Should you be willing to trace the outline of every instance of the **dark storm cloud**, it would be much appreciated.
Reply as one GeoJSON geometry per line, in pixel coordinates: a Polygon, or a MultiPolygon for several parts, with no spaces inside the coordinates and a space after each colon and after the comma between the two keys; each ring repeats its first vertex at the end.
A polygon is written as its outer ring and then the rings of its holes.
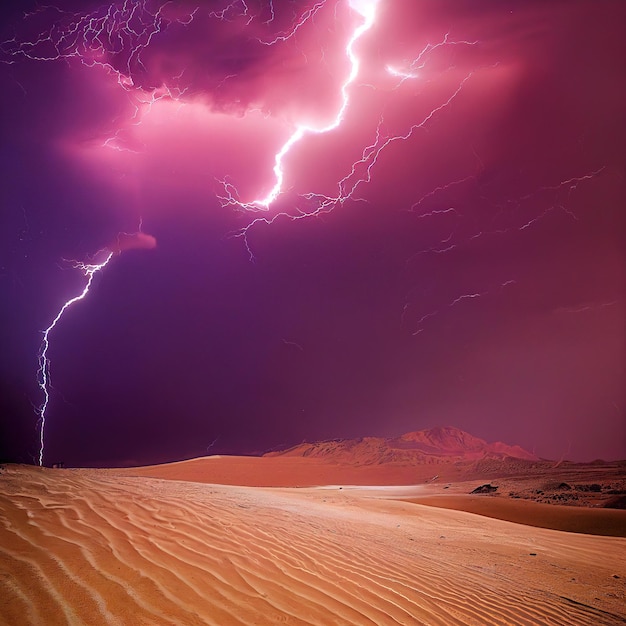
{"type": "Polygon", "coordinates": [[[2,49],[4,62],[12,63],[27,59],[40,61],[62,59],[75,68],[79,65],[103,70],[113,76],[121,86],[131,93],[135,90],[170,94],[183,101],[201,98],[209,107],[235,114],[243,114],[252,106],[275,111],[298,99],[300,109],[306,108],[307,94],[320,98],[320,89],[330,90],[337,80],[335,73],[343,74],[345,59],[341,57],[344,38],[350,27],[333,18],[340,15],[347,23],[354,23],[354,17],[344,3],[337,3],[333,12],[330,1],[322,12],[322,3],[290,3],[275,7],[261,2],[240,2],[236,0],[225,7],[177,2],[114,3],[110,5],[82,4],[79,8],[68,3],[25,10],[23,20],[15,19],[5,31],[2,49]],[[291,37],[296,25],[303,19],[314,25],[291,37]],[[327,30],[336,35],[336,40],[327,41],[327,30]],[[278,46],[268,45],[277,38],[284,41],[278,46]]]}

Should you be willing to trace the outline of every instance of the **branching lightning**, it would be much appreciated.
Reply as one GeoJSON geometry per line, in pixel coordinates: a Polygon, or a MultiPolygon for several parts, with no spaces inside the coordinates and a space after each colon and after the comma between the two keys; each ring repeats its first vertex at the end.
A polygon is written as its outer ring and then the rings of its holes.
{"type": "MultiPolygon", "coordinates": [[[[280,33],[270,40],[256,39],[263,45],[271,46],[277,43],[287,41],[296,35],[299,30],[315,17],[316,14],[323,8],[326,3],[326,0],[321,0],[309,9],[304,12],[295,22],[290,30],[280,33]]],[[[274,16],[274,8],[272,3],[270,3],[271,19],[266,24],[273,20],[274,16]]]]}
{"type": "MultiPolygon", "coordinates": [[[[304,125],[298,125],[291,135],[275,155],[273,171],[275,179],[274,185],[265,197],[259,198],[247,203],[241,203],[233,193],[233,186],[223,181],[226,196],[220,197],[225,207],[234,205],[247,210],[267,210],[272,203],[277,199],[283,188],[284,178],[284,159],[294,145],[299,142],[308,134],[325,134],[339,127],[344,117],[349,104],[349,89],[359,74],[360,62],[354,50],[354,44],[374,25],[378,0],[349,0],[350,7],[364,17],[363,23],[354,30],[346,46],[346,54],[350,62],[350,72],[340,88],[341,96],[341,105],[334,119],[326,125],[319,127],[304,125]]],[[[269,42],[261,42],[270,45],[291,38],[326,2],[319,2],[303,15],[300,20],[289,33],[281,35],[269,42]]]]}
{"type": "MultiPolygon", "coordinates": [[[[317,216],[330,211],[349,200],[359,201],[355,191],[372,180],[372,171],[384,151],[395,143],[410,140],[418,130],[425,128],[434,117],[452,104],[474,72],[469,72],[446,99],[432,109],[419,121],[410,126],[403,134],[386,135],[383,131],[385,120],[381,114],[373,140],[363,148],[360,158],[352,163],[347,174],[337,181],[337,193],[330,195],[314,192],[303,193],[298,197],[306,203],[306,208],[298,207],[296,213],[276,212],[270,217],[263,215],[255,218],[232,236],[242,237],[251,260],[254,256],[247,238],[251,228],[260,223],[269,224],[280,218],[286,218],[292,221],[317,216]]],[[[350,88],[353,87],[358,76],[361,62],[354,49],[356,42],[375,25],[378,0],[349,0],[350,8],[362,16],[363,21],[352,33],[346,45],[345,51],[350,63],[350,72],[340,87],[341,105],[334,119],[326,125],[317,127],[302,124],[297,126],[275,155],[273,168],[274,184],[266,196],[247,202],[241,200],[236,185],[229,179],[219,180],[223,193],[218,195],[222,205],[253,212],[266,213],[284,191],[285,161],[292,148],[308,135],[329,133],[340,127],[350,105],[350,88]]],[[[450,40],[450,33],[446,33],[442,40],[434,44],[427,44],[409,65],[409,72],[403,72],[387,65],[387,73],[401,79],[394,91],[406,80],[418,77],[417,71],[424,68],[430,53],[444,46],[466,45],[470,46],[477,45],[478,41],[450,40]]],[[[325,3],[319,2],[303,15],[290,31],[264,43],[269,45],[279,43],[293,37],[302,26],[315,15],[325,3]]],[[[470,175],[455,184],[474,178],[470,175]]]]}
{"type": "Polygon", "coordinates": [[[440,42],[433,44],[429,43],[425,45],[418,55],[408,65],[407,69],[403,70],[391,65],[387,65],[386,69],[389,74],[400,79],[398,86],[407,80],[419,78],[420,74],[420,70],[424,69],[427,57],[434,51],[441,47],[448,46],[462,45],[473,46],[478,44],[478,41],[467,41],[467,40],[453,41],[449,40],[450,32],[448,32],[440,42]]]}
{"type": "MultiPolygon", "coordinates": [[[[508,212],[515,213],[531,202],[534,212],[533,217],[527,217],[519,223],[496,229],[478,231],[453,241],[454,231],[448,236],[440,241],[439,245],[418,251],[407,262],[414,260],[425,254],[447,254],[460,247],[489,236],[502,236],[513,233],[522,233],[535,227],[549,215],[557,211],[564,213],[571,219],[578,221],[578,216],[568,208],[561,196],[565,193],[568,199],[584,183],[594,180],[607,169],[603,166],[589,173],[569,178],[553,184],[542,186],[521,196],[508,199],[505,203],[508,212]],[[549,202],[539,210],[534,207],[544,196],[549,202]]],[[[476,178],[472,175],[437,187],[423,196],[411,206],[411,210],[416,211],[429,199],[476,178]]],[[[460,220],[463,216],[454,206],[443,209],[435,209],[419,214],[418,218],[451,215],[460,220]]],[[[487,295],[494,290],[482,292],[465,293],[458,296],[448,303],[447,307],[453,307],[465,301],[480,298],[487,295]]],[[[416,322],[417,330],[412,335],[417,335],[424,330],[423,323],[438,314],[439,310],[422,315],[416,322]]],[[[411,305],[407,303],[404,307],[401,319],[402,324],[407,324],[408,311],[411,305]]],[[[513,279],[509,279],[500,284],[500,291],[518,282],[513,279]]],[[[502,207],[497,208],[502,212],[502,207]]]]}
{"type": "MultiPolygon", "coordinates": [[[[337,129],[341,125],[350,103],[349,90],[359,75],[360,61],[354,50],[355,44],[375,23],[378,0],[350,0],[350,7],[364,17],[363,23],[355,29],[346,46],[346,54],[350,62],[350,72],[341,86],[341,105],[334,119],[327,125],[320,127],[299,124],[275,156],[273,171],[276,182],[266,196],[249,202],[240,201],[236,188],[230,181],[224,180],[220,181],[226,194],[219,196],[223,206],[232,206],[251,211],[267,211],[283,190],[285,172],[283,162],[293,146],[305,138],[307,134],[325,134],[337,129]]],[[[329,196],[311,192],[303,195],[303,199],[316,201],[317,205],[313,211],[303,212],[296,216],[283,213],[277,214],[271,219],[257,218],[245,230],[260,221],[270,223],[280,216],[295,219],[316,215],[353,198],[357,187],[370,181],[372,168],[376,165],[379,155],[394,142],[407,140],[418,130],[422,128],[439,112],[449,106],[458,95],[473,73],[469,73],[460,83],[455,91],[441,104],[433,109],[419,122],[413,125],[403,134],[384,137],[381,130],[384,122],[383,117],[379,121],[374,141],[363,149],[361,158],[353,163],[349,173],[337,182],[338,191],[336,196],[329,196]],[[362,176],[357,176],[357,170],[365,170],[362,176]]],[[[424,67],[424,59],[427,54],[443,46],[450,45],[476,45],[477,41],[450,41],[448,32],[440,43],[426,45],[410,66],[412,71],[424,67]]],[[[297,31],[325,3],[318,3],[308,12],[301,19],[288,35],[281,36],[269,42],[273,44],[293,36],[297,31]]],[[[394,76],[401,76],[403,81],[418,75],[404,74],[387,66],[387,70],[394,76]]],[[[244,231],[238,235],[246,236],[244,231]]]]}

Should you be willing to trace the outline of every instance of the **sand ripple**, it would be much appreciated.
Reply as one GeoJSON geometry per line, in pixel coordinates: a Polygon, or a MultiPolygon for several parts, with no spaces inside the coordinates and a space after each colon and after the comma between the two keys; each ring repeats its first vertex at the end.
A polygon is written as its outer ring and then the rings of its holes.
{"type": "Polygon", "coordinates": [[[284,490],[221,486],[116,476],[92,470],[47,470],[11,466],[0,475],[0,623],[12,626],[24,624],[152,625],[235,624],[401,624],[410,625],[619,624],[625,622],[626,539],[572,534],[522,526],[456,511],[447,511],[401,502],[368,499],[338,490],[284,490]]]}

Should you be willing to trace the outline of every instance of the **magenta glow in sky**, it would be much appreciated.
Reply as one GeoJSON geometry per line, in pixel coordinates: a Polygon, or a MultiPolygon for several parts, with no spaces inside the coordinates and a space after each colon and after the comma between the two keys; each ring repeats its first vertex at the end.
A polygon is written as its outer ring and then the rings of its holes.
{"type": "Polygon", "coordinates": [[[217,451],[243,453],[319,438],[390,435],[440,424],[456,425],[484,438],[520,444],[542,456],[584,459],[626,457],[624,322],[624,47],[622,2],[440,2],[341,0],[335,2],[125,3],[106,5],[64,2],[43,9],[26,1],[20,9],[3,9],[0,77],[5,88],[3,123],[2,300],[2,417],[6,458],[33,459],[37,453],[37,412],[42,400],[35,373],[42,336],[65,302],[83,292],[85,277],[63,259],[89,260],[97,249],[117,253],[93,281],[88,295],[66,312],[50,335],[50,394],[45,459],[75,464],[154,462],[217,451]]]}

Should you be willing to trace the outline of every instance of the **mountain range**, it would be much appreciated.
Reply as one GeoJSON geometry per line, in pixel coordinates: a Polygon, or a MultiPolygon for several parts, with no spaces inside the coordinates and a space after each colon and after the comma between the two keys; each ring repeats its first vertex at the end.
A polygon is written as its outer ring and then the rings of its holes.
{"type": "Polygon", "coordinates": [[[311,443],[303,443],[287,449],[269,452],[263,455],[269,457],[284,456],[322,458],[330,461],[355,463],[361,465],[370,465],[386,463],[432,464],[444,462],[517,459],[527,461],[540,461],[538,457],[517,445],[510,445],[500,442],[489,443],[457,428],[446,426],[411,432],[394,438],[368,437],[353,439],[336,439],[311,443]]]}

